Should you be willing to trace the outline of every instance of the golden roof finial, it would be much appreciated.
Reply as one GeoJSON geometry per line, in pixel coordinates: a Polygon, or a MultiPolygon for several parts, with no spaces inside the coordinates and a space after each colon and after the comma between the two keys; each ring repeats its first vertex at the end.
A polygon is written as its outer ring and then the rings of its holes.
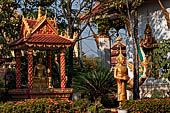
{"type": "Polygon", "coordinates": [[[38,18],[36,19],[40,19],[41,17],[41,7],[39,5],[38,10],[38,18]]]}
{"type": "Polygon", "coordinates": [[[56,22],[56,15],[55,13],[54,19],[56,22]]]}
{"type": "Polygon", "coordinates": [[[121,41],[122,39],[120,36],[120,34],[116,39],[116,41],[121,41]]]}
{"type": "Polygon", "coordinates": [[[67,34],[67,38],[71,39],[70,38],[69,31],[68,28],[66,34],[67,34]]]}
{"type": "Polygon", "coordinates": [[[124,60],[124,57],[121,50],[121,46],[120,48],[120,52],[117,58],[118,61],[123,60],[124,60]]]}
{"type": "Polygon", "coordinates": [[[47,17],[47,9],[45,12],[45,17],[47,17]]]}
{"type": "Polygon", "coordinates": [[[149,23],[149,15],[147,15],[147,21],[145,31],[144,30],[145,35],[148,34],[152,34],[152,30],[149,23]]]}
{"type": "Polygon", "coordinates": [[[122,37],[121,39],[120,34],[116,39],[116,41],[118,44],[119,45],[122,40],[122,37]]]}
{"type": "Polygon", "coordinates": [[[63,36],[63,32],[61,32],[61,36],[63,36]]]}

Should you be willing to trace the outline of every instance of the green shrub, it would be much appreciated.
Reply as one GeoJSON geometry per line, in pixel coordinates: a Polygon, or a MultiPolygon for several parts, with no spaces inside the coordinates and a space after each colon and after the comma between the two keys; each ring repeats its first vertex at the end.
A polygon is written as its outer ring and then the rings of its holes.
{"type": "Polygon", "coordinates": [[[123,109],[127,109],[130,113],[136,113],[134,112],[140,113],[138,112],[143,113],[169,113],[170,111],[170,98],[163,99],[159,99],[155,98],[156,99],[149,99],[135,100],[131,100],[122,102],[121,108],[123,109]]]}
{"type": "Polygon", "coordinates": [[[99,113],[101,112],[102,113],[102,105],[100,104],[88,103],[88,100],[84,100],[84,99],[74,102],[70,101],[60,101],[53,99],[47,98],[49,99],[44,98],[42,99],[30,99],[22,101],[14,102],[7,102],[1,105],[0,106],[0,113],[81,113],[90,111],[95,112],[97,109],[99,113]]]}
{"type": "Polygon", "coordinates": [[[103,67],[99,67],[94,71],[90,71],[79,76],[73,78],[73,85],[72,85],[75,91],[81,93],[82,95],[86,95],[89,100],[93,102],[98,98],[102,98],[108,94],[113,94],[111,93],[116,92],[116,81],[113,76],[112,72],[107,68],[103,67]]]}

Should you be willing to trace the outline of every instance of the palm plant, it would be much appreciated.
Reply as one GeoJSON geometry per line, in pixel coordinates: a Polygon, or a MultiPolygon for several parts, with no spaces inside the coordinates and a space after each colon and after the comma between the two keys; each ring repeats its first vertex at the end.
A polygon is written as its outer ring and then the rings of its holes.
{"type": "Polygon", "coordinates": [[[111,73],[110,70],[103,67],[101,67],[96,70],[91,72],[85,73],[80,76],[75,76],[77,77],[73,78],[73,86],[75,91],[79,92],[83,95],[87,95],[88,99],[92,101],[94,101],[98,98],[101,97],[101,98],[108,94],[113,94],[113,92],[116,92],[116,82],[114,78],[113,77],[112,71],[111,73]]]}

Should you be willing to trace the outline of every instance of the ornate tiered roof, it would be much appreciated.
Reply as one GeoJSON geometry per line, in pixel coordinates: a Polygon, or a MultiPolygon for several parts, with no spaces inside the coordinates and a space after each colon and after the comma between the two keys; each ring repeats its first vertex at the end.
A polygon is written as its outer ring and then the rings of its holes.
{"type": "Polygon", "coordinates": [[[84,13],[80,15],[80,19],[83,20],[87,19],[89,17],[97,16],[98,15],[102,15],[103,18],[107,18],[106,17],[110,18],[114,18],[113,15],[116,16],[120,16],[120,14],[118,14],[115,8],[111,5],[109,4],[113,2],[110,0],[106,0],[108,1],[96,2],[97,3],[93,6],[91,11],[89,10],[88,10],[84,13]],[[110,10],[111,9],[113,10],[110,10]]]}
{"type": "Polygon", "coordinates": [[[144,32],[145,36],[145,38],[141,40],[142,45],[145,49],[148,48],[146,49],[151,49],[152,47],[152,50],[157,42],[154,36],[152,36],[152,31],[151,27],[149,23],[149,16],[147,16],[147,20],[146,27],[144,32]]]}
{"type": "Polygon", "coordinates": [[[36,19],[30,18],[26,18],[23,16],[22,15],[21,33],[19,38],[9,43],[9,47],[12,49],[25,49],[29,47],[36,47],[37,49],[40,48],[45,48],[62,47],[70,47],[74,41],[74,40],[69,38],[68,33],[66,33],[63,35],[59,35],[58,30],[59,30],[57,25],[56,22],[56,16],[54,19],[50,19],[46,16],[47,14],[43,16],[41,16],[41,9],[39,6],[38,14],[38,18],[36,19]]]}

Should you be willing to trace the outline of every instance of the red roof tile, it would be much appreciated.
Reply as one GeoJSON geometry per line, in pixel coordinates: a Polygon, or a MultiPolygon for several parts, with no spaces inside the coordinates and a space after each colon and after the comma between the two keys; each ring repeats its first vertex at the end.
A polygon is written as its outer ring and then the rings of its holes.
{"type": "Polygon", "coordinates": [[[33,35],[29,38],[28,39],[26,42],[40,43],[44,43],[59,44],[70,44],[73,42],[69,40],[60,36],[54,35],[47,35],[35,34],[33,35]]]}
{"type": "Polygon", "coordinates": [[[107,7],[111,5],[108,4],[113,1],[110,0],[106,0],[108,1],[104,1],[102,2],[97,4],[93,7],[91,12],[89,16],[89,12],[83,14],[80,18],[82,20],[86,19],[90,16],[94,16],[100,14],[101,13],[105,13],[103,14],[109,13],[109,8],[107,7]]]}
{"type": "MultiPolygon", "coordinates": [[[[96,4],[98,5],[94,7],[96,8],[92,9],[92,10],[91,14],[92,12],[91,16],[93,16],[105,10],[102,8],[100,8],[104,5],[102,4],[96,4]]],[[[82,20],[83,20],[89,17],[89,13],[87,13],[81,17],[79,18],[82,20]]]]}
{"type": "Polygon", "coordinates": [[[24,40],[24,38],[19,38],[15,40],[7,44],[9,45],[7,46],[11,46],[21,44],[24,40]]]}

